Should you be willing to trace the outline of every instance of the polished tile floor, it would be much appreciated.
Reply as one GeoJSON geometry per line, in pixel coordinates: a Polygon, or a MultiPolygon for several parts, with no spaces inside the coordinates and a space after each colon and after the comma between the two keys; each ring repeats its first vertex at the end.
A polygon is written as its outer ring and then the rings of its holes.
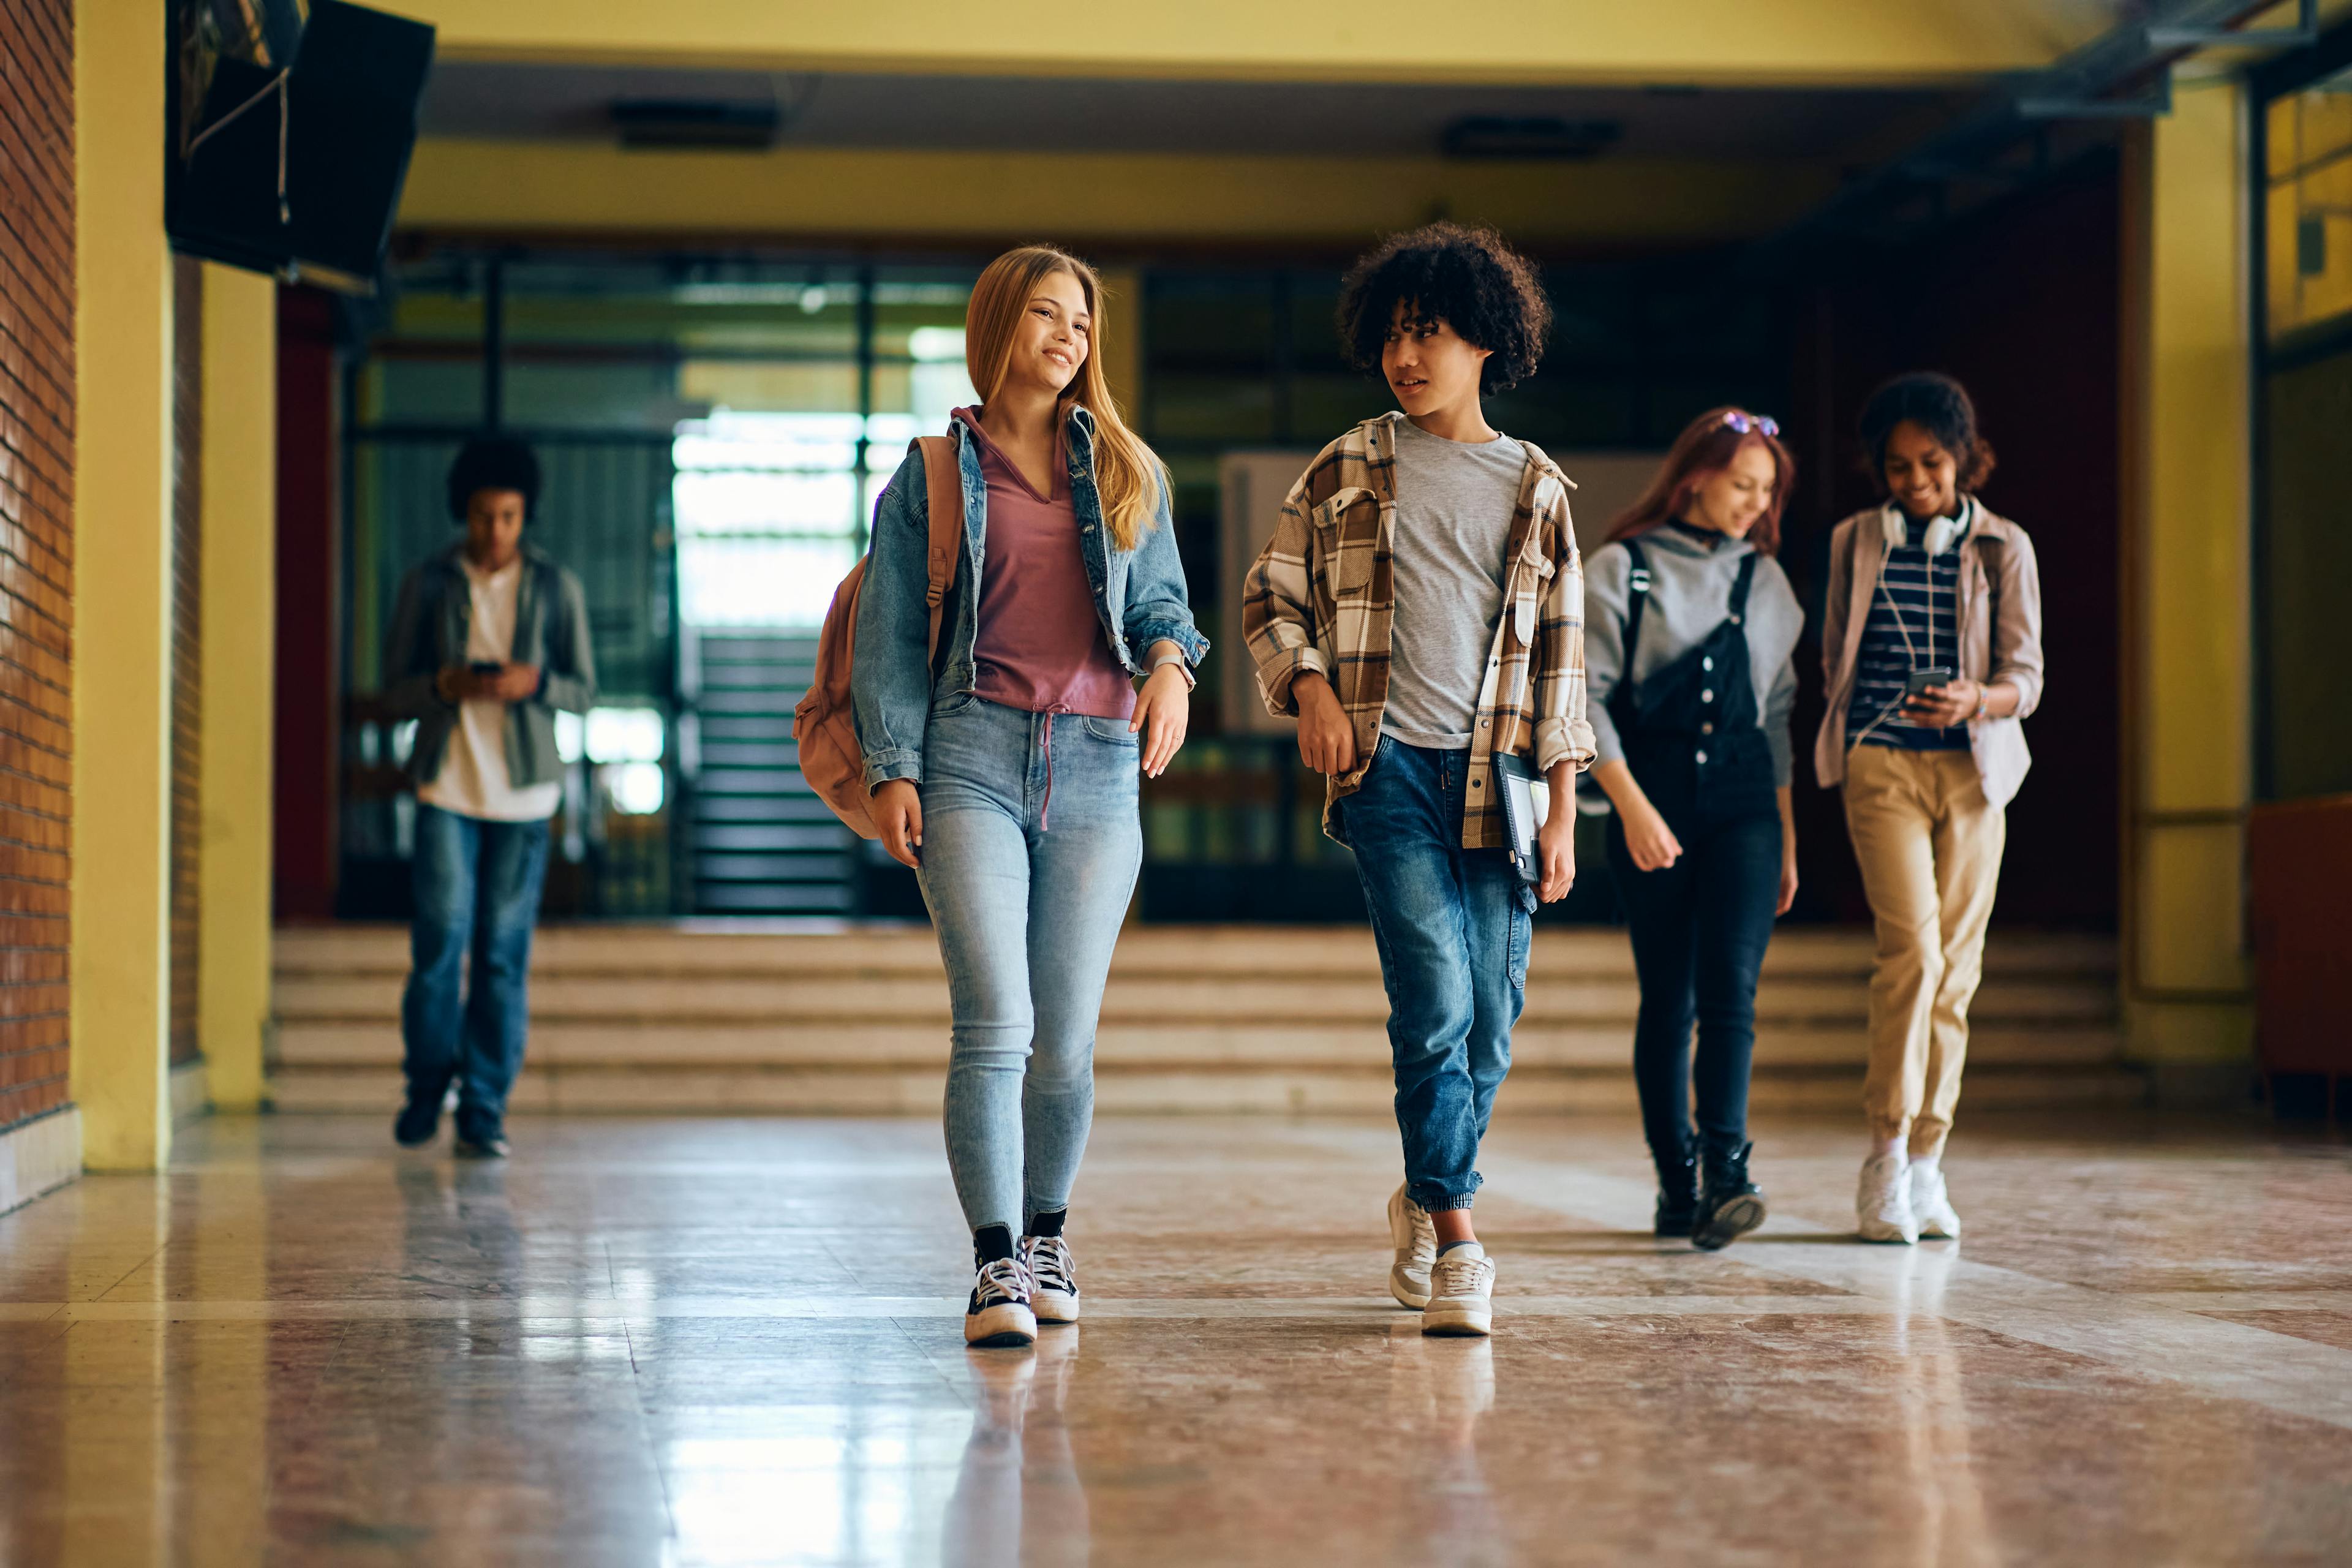
{"type": "Polygon", "coordinates": [[[1385,1297],[1381,1206],[1397,1166],[1392,1128],[1344,1121],[1104,1120],[1073,1218],[1089,1317],[1028,1352],[965,1351],[957,1319],[968,1276],[934,1124],[919,1121],[522,1120],[504,1166],[396,1152],[377,1118],[215,1119],[189,1132],[170,1179],[93,1178],[0,1220],[0,1564],[710,1564],[2296,1563],[2352,1562],[2352,1150],[2263,1123],[2106,1115],[2089,1122],[1973,1118],[1949,1160],[1966,1243],[1880,1249],[1846,1239],[1859,1133],[1843,1122],[1766,1125],[1757,1163],[1777,1215],[1763,1233],[1716,1257],[1652,1241],[1637,1136],[1612,1119],[1498,1124],[1478,1215],[1501,1269],[1494,1341],[1424,1341],[1385,1297]]]}

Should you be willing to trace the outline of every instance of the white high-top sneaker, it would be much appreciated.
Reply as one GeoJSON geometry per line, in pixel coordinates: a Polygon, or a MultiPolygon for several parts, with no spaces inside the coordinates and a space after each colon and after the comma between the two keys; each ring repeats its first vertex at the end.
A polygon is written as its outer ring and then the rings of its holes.
{"type": "Polygon", "coordinates": [[[1431,1295],[1423,1310],[1422,1331],[1427,1335],[1490,1335],[1492,1323],[1492,1289],[1496,1268],[1479,1243],[1470,1242],[1451,1247],[1441,1254],[1431,1269],[1431,1295]]]}
{"type": "Polygon", "coordinates": [[[1075,1279],[1075,1259],[1065,1237],[1025,1236],[1018,1244],[1020,1259],[1032,1279],[1032,1309],[1038,1323],[1066,1324],[1077,1322],[1080,1313],[1079,1291],[1075,1279]]]}
{"type": "Polygon", "coordinates": [[[1960,1219],[1950,1202],[1940,1163],[1932,1166],[1914,1163],[1907,1170],[1910,1205],[1916,1219],[1917,1233],[1922,1237],[1958,1239],[1961,1231],[1960,1219]]]}
{"type": "Polygon", "coordinates": [[[1900,1152],[1872,1156],[1863,1166],[1857,1191],[1858,1233],[1863,1239],[1876,1242],[1912,1244],[1918,1240],[1918,1226],[1911,1205],[1906,1156],[1900,1152]]]}
{"type": "Polygon", "coordinates": [[[1389,1286],[1395,1300],[1405,1307],[1418,1310],[1426,1307],[1430,1297],[1432,1268],[1438,1250],[1433,1226],[1427,1211],[1410,1198],[1402,1184],[1389,1200],[1387,1213],[1394,1254],[1389,1286]]]}
{"type": "Polygon", "coordinates": [[[992,1260],[977,1269],[974,1287],[969,1300],[964,1330],[967,1345],[992,1348],[1025,1346],[1034,1343],[1038,1329],[1032,1303],[1033,1285],[1028,1272],[1017,1258],[992,1260]]]}

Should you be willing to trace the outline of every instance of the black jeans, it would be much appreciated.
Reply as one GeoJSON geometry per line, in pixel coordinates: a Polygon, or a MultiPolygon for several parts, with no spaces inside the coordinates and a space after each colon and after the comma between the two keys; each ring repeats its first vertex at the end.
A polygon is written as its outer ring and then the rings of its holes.
{"type": "Polygon", "coordinates": [[[1627,913],[1641,994],[1634,1040],[1634,1068],[1647,1141],[1660,1158],[1680,1158],[1689,1150],[1692,1089],[1702,1146],[1727,1152],[1745,1143],[1757,981],[1774,923],[1784,840],[1777,810],[1709,822],[1667,816],[1685,851],[1672,866],[1647,873],[1634,868],[1619,819],[1612,816],[1608,830],[1611,862],[1627,913]],[[1697,1030],[1696,1064],[1691,1052],[1694,1021],[1697,1030]]]}

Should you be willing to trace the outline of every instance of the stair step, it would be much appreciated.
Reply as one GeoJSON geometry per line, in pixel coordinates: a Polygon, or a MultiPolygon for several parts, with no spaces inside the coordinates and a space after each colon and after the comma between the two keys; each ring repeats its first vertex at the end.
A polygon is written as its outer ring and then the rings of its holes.
{"type": "Polygon", "coordinates": [[[697,798],[694,815],[697,824],[774,823],[838,823],[839,819],[812,789],[799,792],[766,795],[731,795],[697,798]]]}
{"type": "Polygon", "coordinates": [[[777,882],[731,883],[713,881],[698,883],[696,900],[702,909],[719,911],[784,914],[805,912],[836,914],[848,910],[851,901],[851,889],[839,883],[816,882],[800,886],[777,882]]]}
{"type": "MultiPolygon", "coordinates": [[[[941,966],[935,936],[924,922],[858,921],[815,927],[793,923],[681,921],[658,923],[586,922],[544,926],[535,941],[533,973],[789,975],[854,969],[940,976],[941,966]]],[[[1361,926],[1138,926],[1123,932],[1114,958],[1113,974],[1272,976],[1288,980],[1347,976],[1379,984],[1377,955],[1369,931],[1361,926]]],[[[278,973],[360,972],[403,974],[407,965],[407,929],[397,924],[339,923],[280,928],[275,942],[278,973]]],[[[2114,993],[2116,972],[2113,938],[2031,932],[1996,933],[1986,953],[1987,989],[2023,977],[2065,977],[2114,993]]],[[[1832,928],[1801,928],[1777,932],[1764,962],[1766,990],[1786,976],[1835,977],[1861,990],[1872,971],[1874,948],[1869,931],[1832,928]]],[[[1622,979],[1632,975],[1630,954],[1622,929],[1545,927],[1534,934],[1530,965],[1536,977],[1593,976],[1622,979]]]]}
{"type": "Polygon", "coordinates": [[[698,854],[695,858],[695,874],[698,881],[742,882],[765,879],[781,882],[805,883],[845,879],[850,868],[845,852],[803,851],[768,855],[746,853],[698,854]]]}
{"type": "MultiPolygon", "coordinates": [[[[531,991],[534,1019],[602,1019],[684,1028],[745,1023],[845,1022],[876,1027],[904,1022],[943,1025],[950,1006],[945,976],[819,969],[799,975],[540,974],[531,991]]],[[[1206,976],[1187,980],[1114,969],[1103,1005],[1104,1026],[1149,1024],[1219,1036],[1382,1028],[1389,1015],[1380,985],[1343,978],[1295,981],[1206,976]]],[[[2114,1028],[2113,994],[2095,986],[2025,983],[1997,984],[1980,994],[1972,1012],[1976,1032],[2028,1026],[2056,1031],[2114,1028]]],[[[1520,1028],[1633,1025],[1640,1002],[1633,978],[1555,977],[1533,973],[1520,1028]]],[[[277,1005],[284,1021],[396,1016],[402,975],[280,974],[277,1005]]],[[[1865,998],[1850,986],[1800,977],[1765,986],[1759,996],[1758,1026],[1861,1029],[1866,1022],[1865,998]]]]}
{"type": "Polygon", "coordinates": [[[762,742],[715,740],[706,733],[699,752],[704,773],[715,768],[743,768],[799,776],[798,747],[789,740],[762,742]]]}
{"type": "Polygon", "coordinates": [[[807,686],[803,681],[798,689],[787,691],[770,689],[735,690],[731,689],[706,690],[698,700],[698,707],[704,712],[737,716],[763,716],[789,718],[807,686]]]}
{"type": "Polygon", "coordinates": [[[771,718],[705,713],[699,720],[700,733],[704,742],[765,742],[792,740],[793,722],[789,715],[771,718]]]}
{"type": "Polygon", "coordinates": [[[776,852],[814,850],[839,851],[847,848],[856,837],[836,822],[828,824],[788,825],[697,825],[692,841],[698,851],[766,851],[776,852]]]}
{"type": "MultiPolygon", "coordinates": [[[[688,1068],[663,1065],[646,1070],[604,1070],[534,1063],[518,1080],[508,1109],[516,1113],[937,1115],[945,1086],[940,1067],[688,1068]]],[[[1385,1059],[1366,1068],[1238,1073],[1097,1068],[1095,1107],[1103,1114],[1380,1114],[1391,1109],[1393,1086],[1385,1059]]],[[[1971,1109],[2042,1109],[2145,1104],[2148,1090],[2145,1076],[2119,1066],[2074,1070],[2015,1070],[1990,1065],[1971,1066],[1967,1092],[1971,1109]]],[[[1565,1112],[1634,1115],[1637,1105],[1631,1075],[1620,1066],[1603,1069],[1545,1069],[1516,1067],[1496,1106],[1496,1118],[1565,1112]]],[[[271,1101],[281,1110],[387,1112],[398,1104],[403,1088],[396,1065],[344,1069],[285,1069],[270,1078],[271,1101]]],[[[1784,1073],[1759,1067],[1751,1088],[1750,1107],[1759,1112],[1853,1112],[1860,1095],[1861,1073],[1784,1073]]]]}
{"type": "MultiPolygon", "coordinates": [[[[944,1007],[934,1020],[869,1023],[840,1017],[732,1022],[533,1016],[529,1049],[532,1062],[620,1069],[667,1063],[691,1068],[720,1065],[925,1067],[945,1059],[949,1021],[944,1007]]],[[[1381,1020],[1313,1029],[1197,1027],[1106,1016],[1096,1044],[1098,1067],[1212,1071],[1387,1067],[1391,1053],[1381,1020]]],[[[1971,1033],[1969,1068],[2078,1068],[2116,1062],[2120,1038],[2113,1026],[2064,1031],[1990,1026],[1971,1033]]],[[[272,1062],[289,1067],[343,1067],[398,1062],[400,1051],[397,1015],[280,1024],[272,1062]]],[[[1631,1017],[1593,1021],[1523,1023],[1513,1034],[1513,1068],[1630,1069],[1631,1017]]],[[[1861,1070],[1866,1055],[1859,1023],[1835,1027],[1759,1026],[1755,1059],[1758,1070],[1861,1070]]]]}

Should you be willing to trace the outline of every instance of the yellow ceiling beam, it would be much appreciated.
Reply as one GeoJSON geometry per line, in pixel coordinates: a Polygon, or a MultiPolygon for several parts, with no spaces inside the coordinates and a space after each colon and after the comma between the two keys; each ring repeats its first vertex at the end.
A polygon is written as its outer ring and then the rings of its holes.
{"type": "Polygon", "coordinates": [[[978,8],[964,0],[888,0],[865,5],[819,5],[808,0],[686,0],[658,6],[641,0],[401,0],[401,12],[436,26],[446,58],[758,69],[1318,80],[1462,81],[1541,84],[1906,85],[1954,82],[2044,64],[2113,23],[2105,0],[1483,0],[1475,9],[1433,13],[1425,0],[1187,0],[1181,5],[1107,0],[1079,7],[1020,4],[978,8]]]}
{"type": "Polygon", "coordinates": [[[1797,216],[1833,189],[1833,172],[1810,163],[1601,159],[1589,163],[1452,163],[1436,158],[1236,157],[1167,154],[787,149],[762,154],[627,152],[595,143],[428,139],[419,143],[399,219],[404,230],[832,237],[971,239],[1056,237],[1088,243],[1352,242],[1441,216],[1492,223],[1529,244],[1683,244],[1759,234],[1797,216]]]}

